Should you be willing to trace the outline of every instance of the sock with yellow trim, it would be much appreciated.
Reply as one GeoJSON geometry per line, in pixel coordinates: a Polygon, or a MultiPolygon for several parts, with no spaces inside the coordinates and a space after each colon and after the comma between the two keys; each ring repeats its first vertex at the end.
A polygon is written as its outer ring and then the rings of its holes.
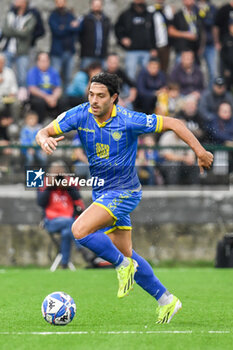
{"type": "Polygon", "coordinates": [[[116,267],[120,265],[123,261],[124,260],[124,256],[115,246],[110,239],[104,232],[98,231],[95,232],[81,239],[75,239],[75,241],[91,250],[92,251],[98,256],[111,263],[116,267]]]}

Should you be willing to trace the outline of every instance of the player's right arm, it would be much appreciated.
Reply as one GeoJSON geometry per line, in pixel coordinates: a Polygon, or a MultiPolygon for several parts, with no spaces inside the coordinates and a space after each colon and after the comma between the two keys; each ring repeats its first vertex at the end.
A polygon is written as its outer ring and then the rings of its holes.
{"type": "Polygon", "coordinates": [[[54,137],[57,136],[57,132],[55,130],[54,126],[54,122],[52,122],[38,132],[36,136],[36,140],[39,146],[49,155],[51,155],[56,149],[58,142],[64,139],[64,136],[54,137]]]}
{"type": "Polygon", "coordinates": [[[49,155],[53,153],[56,149],[58,142],[64,139],[64,136],[59,136],[62,134],[68,132],[72,130],[77,130],[78,124],[83,114],[83,109],[88,108],[86,103],[83,105],[79,105],[69,110],[62,113],[58,117],[45,127],[38,132],[36,138],[37,142],[45,152],[49,155]]]}

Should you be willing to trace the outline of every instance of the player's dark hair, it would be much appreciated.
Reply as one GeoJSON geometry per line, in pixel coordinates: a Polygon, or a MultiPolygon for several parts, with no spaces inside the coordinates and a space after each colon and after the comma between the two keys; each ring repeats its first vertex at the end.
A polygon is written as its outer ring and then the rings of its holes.
{"type": "MultiPolygon", "coordinates": [[[[115,74],[113,74],[105,72],[102,72],[92,77],[91,82],[92,83],[98,83],[102,84],[106,86],[109,92],[110,96],[113,96],[115,93],[119,95],[120,89],[120,81],[119,77],[115,74]]],[[[114,102],[114,104],[117,104],[118,100],[118,96],[114,102]]]]}

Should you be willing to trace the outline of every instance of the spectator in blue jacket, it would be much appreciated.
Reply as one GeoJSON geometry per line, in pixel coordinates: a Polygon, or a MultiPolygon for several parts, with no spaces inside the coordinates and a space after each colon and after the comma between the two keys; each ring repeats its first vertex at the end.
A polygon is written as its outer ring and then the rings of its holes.
{"type": "MultiPolygon", "coordinates": [[[[25,116],[24,126],[21,130],[20,137],[20,144],[23,146],[34,146],[36,143],[35,138],[38,131],[40,130],[41,126],[38,122],[38,116],[35,112],[31,111],[29,111],[25,116]]],[[[22,154],[24,155],[25,159],[25,165],[27,166],[31,166],[35,164],[37,162],[36,166],[37,165],[41,165],[42,166],[46,164],[47,157],[46,157],[45,153],[44,153],[40,150],[32,148],[26,148],[22,150],[22,154]]]]}
{"type": "Polygon", "coordinates": [[[230,103],[228,102],[222,102],[219,106],[218,111],[214,118],[208,124],[208,129],[209,133],[212,137],[212,143],[217,144],[225,144],[230,141],[232,142],[233,140],[233,122],[232,107],[230,103]]]}
{"type": "Polygon", "coordinates": [[[67,94],[68,101],[70,108],[74,107],[78,105],[87,101],[88,88],[90,79],[95,75],[101,72],[102,68],[100,63],[98,62],[93,62],[85,69],[78,71],[75,75],[72,81],[69,85],[66,92],[67,94]]]}
{"type": "Polygon", "coordinates": [[[138,99],[137,97],[136,107],[140,109],[147,114],[153,113],[156,105],[157,96],[166,85],[166,77],[164,73],[160,69],[160,63],[158,57],[151,57],[146,67],[142,69],[139,73],[137,81],[138,99]]]}
{"type": "Polygon", "coordinates": [[[27,84],[30,96],[30,101],[31,109],[37,112],[39,116],[39,122],[42,122],[46,117],[48,112],[53,113],[56,115],[62,113],[66,108],[66,104],[65,100],[61,97],[62,95],[61,83],[59,73],[55,69],[50,66],[50,59],[48,53],[44,52],[40,52],[37,57],[37,61],[36,66],[32,67],[29,71],[27,77],[27,84]]]}
{"type": "Polygon", "coordinates": [[[79,23],[71,11],[66,8],[67,2],[66,0],[55,0],[56,8],[52,12],[49,18],[49,24],[51,31],[52,37],[51,50],[50,48],[51,62],[52,65],[60,74],[63,73],[64,87],[65,89],[71,80],[74,64],[75,43],[79,29],[79,23]]]}

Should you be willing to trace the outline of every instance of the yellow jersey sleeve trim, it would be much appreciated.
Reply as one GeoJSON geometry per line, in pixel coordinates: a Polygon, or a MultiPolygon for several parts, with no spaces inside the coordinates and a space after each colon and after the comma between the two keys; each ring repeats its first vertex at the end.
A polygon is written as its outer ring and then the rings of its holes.
{"type": "Polygon", "coordinates": [[[53,121],[53,125],[55,133],[58,134],[58,135],[63,133],[61,129],[57,120],[56,119],[53,121]]]}
{"type": "Polygon", "coordinates": [[[162,131],[163,125],[163,116],[159,115],[157,115],[157,123],[155,131],[156,133],[160,133],[162,131]]]}
{"type": "Polygon", "coordinates": [[[104,205],[96,202],[93,203],[93,204],[101,207],[107,211],[115,220],[115,222],[113,223],[113,227],[114,226],[117,220],[116,216],[113,214],[111,210],[104,205]]]}

